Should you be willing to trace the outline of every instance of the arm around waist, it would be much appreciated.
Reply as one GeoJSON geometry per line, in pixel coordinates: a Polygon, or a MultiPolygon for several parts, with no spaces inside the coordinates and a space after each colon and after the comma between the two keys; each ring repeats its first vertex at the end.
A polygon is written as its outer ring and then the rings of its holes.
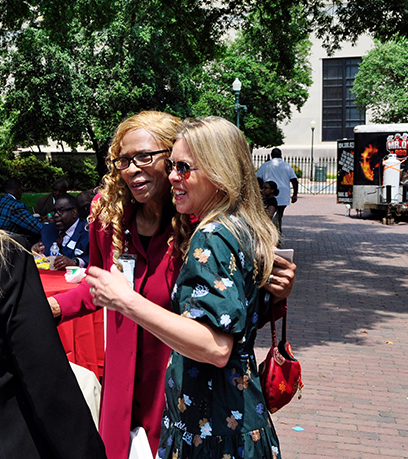
{"type": "Polygon", "coordinates": [[[60,317],[62,322],[63,322],[92,313],[99,308],[92,303],[92,297],[89,292],[89,286],[86,282],[82,282],[78,287],[65,293],[55,295],[49,298],[49,303],[55,317],[60,317]]]}

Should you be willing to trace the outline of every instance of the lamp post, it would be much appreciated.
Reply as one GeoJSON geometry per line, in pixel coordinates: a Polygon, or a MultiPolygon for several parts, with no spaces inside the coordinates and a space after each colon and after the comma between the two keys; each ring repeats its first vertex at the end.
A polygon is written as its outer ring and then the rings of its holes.
{"type": "Polygon", "coordinates": [[[239,100],[240,93],[242,85],[242,84],[238,78],[236,78],[232,84],[232,88],[235,94],[235,100],[234,111],[236,115],[236,125],[239,129],[239,111],[242,107],[245,113],[247,110],[247,106],[245,105],[240,105],[239,100]]]}
{"type": "Polygon", "coordinates": [[[310,124],[312,133],[311,142],[311,165],[310,180],[313,181],[313,155],[314,137],[314,131],[316,127],[316,123],[314,120],[310,122],[310,124]]]}

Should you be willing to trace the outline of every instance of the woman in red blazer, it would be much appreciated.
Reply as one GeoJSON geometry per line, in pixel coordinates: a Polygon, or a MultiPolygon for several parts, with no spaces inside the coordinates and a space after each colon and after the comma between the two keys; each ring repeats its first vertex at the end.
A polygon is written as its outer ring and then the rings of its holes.
{"type": "Polygon", "coordinates": [[[32,255],[20,245],[25,243],[23,238],[19,236],[11,237],[0,230],[0,410],[0,459],[106,459],[105,449],[74,375],[70,367],[60,340],[42,286],[37,268],[32,255]]]}
{"type": "MultiPolygon", "coordinates": [[[[120,124],[111,145],[107,159],[109,171],[104,177],[99,195],[93,201],[89,230],[90,244],[90,266],[97,266],[109,270],[123,252],[137,257],[134,289],[156,304],[170,310],[170,296],[181,266],[181,259],[173,256],[168,242],[172,235],[171,222],[174,211],[165,161],[170,155],[174,139],[181,123],[179,119],[169,114],[152,111],[145,111],[131,117],[120,124]]],[[[161,341],[129,319],[114,311],[107,311],[107,334],[100,423],[100,432],[105,444],[109,459],[127,459],[129,450],[130,430],[140,425],[145,428],[153,454],[157,452],[161,427],[161,419],[164,407],[164,377],[170,351],[161,341]]],[[[95,311],[88,284],[84,283],[71,291],[48,299],[55,316],[62,315],[62,322],[95,311]]],[[[276,266],[276,277],[283,279],[273,291],[276,297],[287,298],[293,285],[294,269],[282,259],[283,270],[276,266]]]]}
{"type": "MultiPolygon", "coordinates": [[[[124,121],[118,128],[109,151],[107,162],[110,172],[104,177],[100,193],[93,202],[89,231],[90,245],[90,264],[108,269],[124,251],[137,257],[134,289],[164,307],[170,310],[170,294],[181,267],[180,258],[172,258],[168,242],[171,235],[171,221],[174,211],[164,159],[169,157],[180,120],[172,115],[151,111],[140,113],[124,121]]],[[[137,426],[143,426],[146,430],[153,454],[157,451],[160,433],[161,418],[164,406],[164,376],[170,351],[162,342],[130,320],[115,312],[107,311],[107,334],[100,425],[100,432],[110,459],[124,459],[128,457],[130,430],[137,426]]],[[[63,322],[95,310],[87,283],[83,283],[68,293],[54,296],[56,301],[50,300],[51,306],[61,310],[63,322]]]]}

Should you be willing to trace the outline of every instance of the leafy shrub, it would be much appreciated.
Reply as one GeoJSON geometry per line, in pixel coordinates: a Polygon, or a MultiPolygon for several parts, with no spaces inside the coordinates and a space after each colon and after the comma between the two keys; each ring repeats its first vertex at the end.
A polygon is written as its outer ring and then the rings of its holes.
{"type": "Polygon", "coordinates": [[[292,167],[297,177],[298,178],[302,178],[303,174],[303,172],[298,166],[294,165],[292,165],[292,167]]]}
{"type": "Polygon", "coordinates": [[[12,159],[3,159],[0,163],[0,179],[2,190],[4,190],[4,186],[7,180],[12,177],[18,178],[22,182],[24,191],[31,192],[50,190],[53,182],[57,179],[64,176],[63,170],[53,166],[46,161],[37,159],[34,155],[30,154],[30,155],[12,159]]]}
{"type": "Polygon", "coordinates": [[[0,159],[0,192],[4,191],[4,188],[5,184],[9,178],[13,176],[13,170],[11,166],[10,161],[6,159],[0,159]]]}
{"type": "Polygon", "coordinates": [[[64,172],[64,177],[68,182],[70,190],[85,190],[93,188],[99,183],[99,176],[95,169],[95,164],[90,158],[80,158],[78,154],[76,154],[70,157],[58,158],[51,160],[51,165],[61,168],[64,172]]]}

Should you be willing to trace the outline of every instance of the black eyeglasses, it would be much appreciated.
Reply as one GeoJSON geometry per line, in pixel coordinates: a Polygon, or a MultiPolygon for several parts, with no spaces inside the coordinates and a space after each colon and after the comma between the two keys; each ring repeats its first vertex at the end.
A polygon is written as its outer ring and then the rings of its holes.
{"type": "Polygon", "coordinates": [[[128,168],[132,162],[136,167],[143,167],[148,165],[153,162],[153,156],[162,153],[171,151],[168,149],[161,150],[150,152],[145,152],[137,154],[130,158],[123,156],[112,160],[114,167],[118,170],[124,170],[128,168]]]}
{"type": "Polygon", "coordinates": [[[54,217],[55,214],[57,214],[61,217],[64,212],[77,208],[73,206],[73,207],[64,208],[56,209],[52,210],[51,213],[54,217]]]}
{"type": "Polygon", "coordinates": [[[187,179],[190,177],[191,171],[197,170],[200,168],[190,166],[190,164],[184,161],[179,161],[175,162],[169,159],[165,159],[167,169],[167,173],[170,174],[173,169],[175,168],[177,172],[183,179],[187,179]]]}

